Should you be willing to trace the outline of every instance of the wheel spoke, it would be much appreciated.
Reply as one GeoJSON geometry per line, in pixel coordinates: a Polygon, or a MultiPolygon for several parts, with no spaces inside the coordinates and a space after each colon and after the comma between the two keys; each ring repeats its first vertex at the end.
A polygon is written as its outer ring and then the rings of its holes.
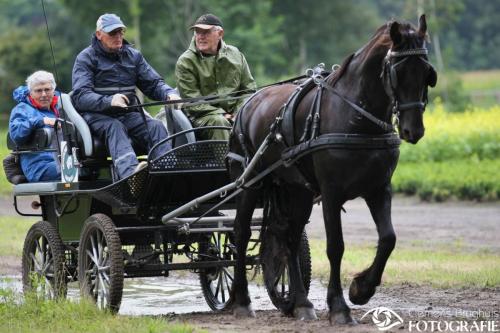
{"type": "Polygon", "coordinates": [[[221,270],[219,270],[218,278],[220,282],[221,292],[222,299],[222,303],[225,303],[226,298],[225,295],[224,280],[223,271],[221,270]]]}
{"type": "Polygon", "coordinates": [[[40,253],[40,254],[42,253],[42,249],[39,241],[41,239],[36,239],[35,242],[36,247],[35,252],[36,253],[40,253]]]}
{"type": "Polygon", "coordinates": [[[47,256],[48,259],[45,262],[42,268],[42,274],[46,274],[50,273],[51,270],[53,274],[54,269],[53,268],[53,261],[54,261],[52,256],[50,252],[50,255],[47,256]]]}
{"type": "Polygon", "coordinates": [[[32,268],[37,272],[41,272],[42,268],[41,269],[42,265],[38,262],[38,258],[36,257],[36,253],[30,253],[30,256],[33,261],[34,266],[36,266],[32,268]]]}
{"type": "Polygon", "coordinates": [[[108,276],[107,271],[103,271],[102,273],[101,271],[101,274],[105,282],[109,285],[111,283],[110,281],[109,274],[108,276]]]}
{"type": "Polygon", "coordinates": [[[95,275],[94,277],[90,274],[89,273],[89,278],[90,286],[89,291],[93,298],[96,300],[98,299],[98,293],[99,289],[98,280],[95,275]]]}
{"type": "Polygon", "coordinates": [[[96,241],[95,239],[94,241],[94,236],[97,236],[95,235],[90,235],[91,247],[92,248],[93,260],[97,266],[98,264],[98,255],[95,243],[96,241]]]}
{"type": "Polygon", "coordinates": [[[103,265],[104,263],[105,258],[107,257],[105,251],[105,243],[104,234],[100,233],[99,233],[97,237],[97,239],[98,245],[97,243],[98,249],[97,247],[98,255],[98,260],[99,266],[103,265]]]}
{"type": "Polygon", "coordinates": [[[286,291],[286,269],[287,268],[283,269],[283,273],[281,275],[281,294],[284,295],[286,291]]]}
{"type": "Polygon", "coordinates": [[[221,284],[220,282],[221,282],[219,278],[218,279],[219,273],[220,272],[217,272],[215,280],[217,280],[217,285],[216,290],[214,296],[215,294],[215,298],[217,298],[219,293],[221,284]]]}
{"type": "Polygon", "coordinates": [[[94,265],[98,267],[98,261],[96,257],[95,258],[92,252],[91,252],[87,249],[86,251],[88,256],[94,264],[94,265]]]}
{"type": "Polygon", "coordinates": [[[42,261],[41,264],[43,270],[43,266],[46,260],[46,255],[47,249],[46,238],[42,236],[41,239],[41,257],[42,261]]]}
{"type": "Polygon", "coordinates": [[[233,282],[233,274],[229,271],[227,267],[224,267],[222,268],[225,274],[226,278],[228,278],[232,281],[230,282],[233,282]]]}
{"type": "Polygon", "coordinates": [[[103,278],[102,274],[98,274],[98,277],[101,288],[100,289],[101,303],[101,307],[103,308],[105,307],[107,303],[108,293],[109,286],[105,282],[103,278]]]}

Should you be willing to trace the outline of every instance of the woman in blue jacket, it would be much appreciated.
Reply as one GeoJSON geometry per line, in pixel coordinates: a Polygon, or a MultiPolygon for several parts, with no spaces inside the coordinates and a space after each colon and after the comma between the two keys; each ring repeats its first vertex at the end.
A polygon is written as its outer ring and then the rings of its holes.
{"type": "MultiPolygon", "coordinates": [[[[56,85],[54,77],[51,73],[44,71],[36,71],[27,78],[26,82],[27,86],[21,86],[14,90],[13,95],[14,100],[19,103],[12,110],[9,123],[9,133],[12,140],[17,144],[21,145],[29,140],[35,129],[46,127],[53,127],[57,118],[60,116],[57,107],[58,96],[54,93],[56,85]]],[[[20,159],[21,167],[26,177],[29,182],[48,181],[53,181],[61,179],[60,168],[56,154],[51,152],[38,152],[21,154],[20,159]]]]}

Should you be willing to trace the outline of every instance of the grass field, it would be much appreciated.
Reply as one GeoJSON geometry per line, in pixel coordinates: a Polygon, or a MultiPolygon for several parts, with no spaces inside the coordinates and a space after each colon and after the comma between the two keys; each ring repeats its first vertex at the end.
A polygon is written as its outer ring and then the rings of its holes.
{"type": "Polygon", "coordinates": [[[21,302],[18,296],[7,290],[0,290],[0,332],[20,332],[33,333],[42,332],[61,333],[72,332],[77,333],[81,332],[110,333],[132,332],[137,333],[163,333],[167,332],[176,333],[205,332],[183,323],[170,323],[165,319],[149,317],[116,316],[104,311],[99,311],[94,304],[84,300],[77,303],[68,300],[60,301],[41,301],[32,296],[25,297],[21,302]]]}
{"type": "Polygon", "coordinates": [[[490,70],[486,71],[473,71],[464,73],[459,76],[463,82],[463,87],[466,92],[483,91],[500,90],[500,70],[490,70]]]}

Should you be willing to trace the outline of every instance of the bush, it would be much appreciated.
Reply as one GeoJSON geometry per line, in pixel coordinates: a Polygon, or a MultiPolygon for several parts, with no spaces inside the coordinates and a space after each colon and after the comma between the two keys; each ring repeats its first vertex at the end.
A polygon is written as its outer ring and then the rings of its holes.
{"type": "Polygon", "coordinates": [[[438,101],[445,101],[446,110],[450,112],[460,112],[469,109],[472,105],[471,100],[464,88],[462,80],[458,74],[453,72],[447,73],[438,73],[438,83],[435,88],[429,90],[429,100],[433,102],[438,101]]]}
{"type": "Polygon", "coordinates": [[[476,200],[480,201],[500,199],[500,163],[500,159],[488,160],[459,160],[439,162],[430,162],[400,163],[397,168],[392,181],[393,188],[394,192],[398,192],[410,195],[416,194],[423,200],[443,201],[451,198],[455,198],[465,200],[476,200]]]}
{"type": "Polygon", "coordinates": [[[416,146],[406,143],[402,143],[400,162],[441,161],[463,159],[494,159],[500,157],[500,106],[493,107],[488,109],[475,109],[461,113],[446,113],[442,104],[437,104],[424,115],[424,122],[426,127],[426,131],[425,135],[416,146]]]}

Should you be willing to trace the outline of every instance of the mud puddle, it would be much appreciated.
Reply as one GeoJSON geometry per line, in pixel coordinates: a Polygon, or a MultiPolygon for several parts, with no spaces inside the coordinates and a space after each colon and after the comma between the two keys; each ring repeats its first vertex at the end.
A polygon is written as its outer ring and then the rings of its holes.
{"type": "MultiPolygon", "coordinates": [[[[198,279],[194,276],[171,276],[167,278],[161,278],[157,277],[126,279],[123,291],[123,296],[119,314],[126,315],[166,315],[173,316],[182,314],[212,312],[206,303],[198,279]]],[[[349,302],[347,292],[344,296],[349,306],[356,312],[365,312],[378,307],[385,307],[398,310],[399,314],[422,314],[435,317],[453,317],[460,313],[464,317],[471,317],[475,315],[465,308],[434,304],[432,298],[415,299],[415,297],[398,297],[402,287],[384,288],[375,295],[367,305],[359,306],[354,305],[349,302]]],[[[249,289],[252,300],[252,305],[255,310],[263,311],[275,309],[267,294],[266,289],[261,285],[254,283],[250,283],[249,289]]],[[[318,280],[312,280],[310,289],[309,298],[318,312],[327,311],[326,297],[327,291],[326,287],[318,280]]],[[[11,289],[18,293],[22,292],[21,276],[1,276],[0,281],[0,289],[11,289]]],[[[79,299],[78,283],[73,282],[68,284],[68,298],[75,300],[79,299]]],[[[443,291],[441,297],[450,296],[448,292],[443,291]]],[[[423,293],[417,287],[414,293],[423,293]]],[[[403,288],[408,296],[408,289],[416,288],[403,288]]],[[[440,293],[434,290],[433,294],[440,293]]]]}

